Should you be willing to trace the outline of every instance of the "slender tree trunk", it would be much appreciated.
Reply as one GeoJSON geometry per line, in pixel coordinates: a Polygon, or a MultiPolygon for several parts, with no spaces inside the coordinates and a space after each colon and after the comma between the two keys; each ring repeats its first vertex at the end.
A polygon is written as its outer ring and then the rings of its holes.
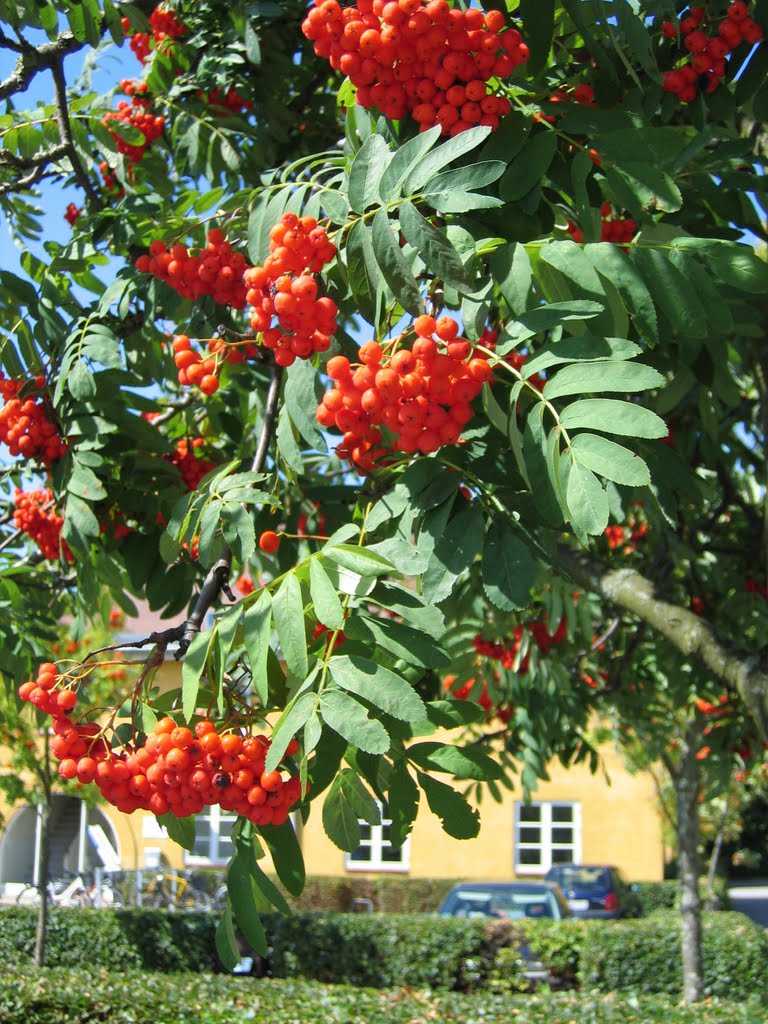
{"type": "Polygon", "coordinates": [[[50,853],[50,834],[49,829],[51,814],[51,803],[50,794],[46,793],[39,807],[40,843],[39,847],[40,855],[38,867],[38,889],[40,897],[36,929],[34,960],[36,966],[42,967],[45,962],[49,904],[48,893],[50,853]]]}
{"type": "Polygon", "coordinates": [[[720,902],[715,892],[715,882],[729,809],[729,794],[726,794],[723,810],[720,817],[711,855],[707,877],[707,910],[719,910],[720,902]]]}
{"type": "Polygon", "coordinates": [[[676,777],[677,805],[678,849],[681,895],[681,930],[683,985],[684,1002],[689,1003],[702,999],[703,987],[701,945],[701,907],[698,887],[699,871],[698,843],[699,839],[699,809],[698,800],[700,784],[698,762],[695,756],[700,742],[700,732],[695,723],[689,721],[681,743],[679,772],[676,777]]]}
{"type": "Polygon", "coordinates": [[[44,756],[43,761],[44,769],[39,773],[42,786],[41,800],[38,811],[40,833],[38,875],[38,889],[40,898],[35,940],[34,961],[37,967],[43,967],[45,960],[49,904],[48,891],[50,871],[50,824],[52,808],[52,787],[50,771],[50,737],[48,729],[44,729],[44,756]]]}

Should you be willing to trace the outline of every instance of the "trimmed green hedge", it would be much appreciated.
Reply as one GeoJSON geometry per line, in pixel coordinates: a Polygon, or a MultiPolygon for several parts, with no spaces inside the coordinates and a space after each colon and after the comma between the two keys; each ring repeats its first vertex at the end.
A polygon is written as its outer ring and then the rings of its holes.
{"type": "MultiPolygon", "coordinates": [[[[68,908],[52,908],[50,914],[46,948],[46,964],[57,967],[91,965],[109,970],[143,969],[164,972],[189,971],[215,971],[221,969],[215,950],[216,917],[203,913],[170,914],[162,910],[109,910],[68,908]]],[[[9,907],[0,910],[0,963],[27,963],[33,961],[37,912],[34,908],[9,907]]]]}
{"type": "MultiPolygon", "coordinates": [[[[680,916],[673,911],[659,911],[647,919],[619,921],[494,921],[439,918],[433,915],[329,914],[264,915],[264,925],[270,947],[267,968],[272,977],[303,977],[326,982],[385,988],[395,986],[466,991],[486,987],[495,992],[519,991],[527,985],[518,951],[524,939],[552,974],[557,987],[679,995],[681,990],[680,916]]],[[[46,962],[51,966],[91,965],[94,969],[204,972],[221,970],[215,951],[215,916],[210,914],[170,914],[164,911],[54,909],[52,913],[46,962]]],[[[740,1000],[756,995],[768,1004],[768,933],[739,913],[704,914],[703,969],[706,995],[740,1000]]],[[[0,963],[23,966],[32,962],[36,911],[29,908],[10,908],[0,912],[0,963]]]]}
{"type": "Polygon", "coordinates": [[[758,1001],[728,1002],[715,999],[693,1006],[674,1005],[667,997],[641,996],[624,999],[618,994],[537,992],[519,995],[440,993],[402,989],[369,989],[339,985],[327,986],[315,982],[126,972],[117,974],[94,969],[14,970],[0,973],[0,1024],[191,1024],[273,1024],[277,1021],[307,1024],[414,1024],[428,1021],[438,1024],[508,1024],[515,1020],[531,1024],[727,1024],[765,1024],[765,1011],[758,1001]]]}
{"type": "MultiPolygon", "coordinates": [[[[649,993],[665,993],[676,997],[682,992],[681,969],[680,918],[676,912],[659,912],[651,918],[637,921],[595,922],[584,930],[579,949],[578,979],[583,988],[596,987],[603,991],[626,990],[649,993]]],[[[768,1006],[768,933],[741,914],[729,912],[703,914],[702,954],[705,994],[737,1000],[757,996],[768,1006]]]]}
{"type": "Polygon", "coordinates": [[[443,988],[468,987],[481,982],[487,972],[483,967],[475,980],[465,977],[465,961],[470,960],[486,965],[491,958],[485,922],[478,919],[471,920],[429,917],[424,915],[340,914],[309,913],[287,916],[269,915],[264,922],[270,946],[269,973],[274,977],[305,977],[321,981],[376,987],[388,987],[400,984],[416,987],[443,988]]]}

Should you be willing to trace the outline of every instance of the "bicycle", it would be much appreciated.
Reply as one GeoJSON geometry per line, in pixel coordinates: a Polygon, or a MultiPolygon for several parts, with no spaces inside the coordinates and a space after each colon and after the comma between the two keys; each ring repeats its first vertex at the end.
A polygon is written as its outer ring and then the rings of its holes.
{"type": "Polygon", "coordinates": [[[187,875],[170,872],[159,872],[149,883],[142,895],[142,905],[148,908],[166,909],[170,911],[211,911],[214,905],[212,897],[208,893],[193,884],[187,875]]]}
{"type": "MultiPolygon", "coordinates": [[[[50,905],[61,907],[116,907],[121,902],[107,882],[102,882],[99,890],[95,882],[89,886],[80,874],[69,880],[53,880],[48,883],[47,894],[50,905]]],[[[28,884],[17,894],[16,903],[21,906],[38,906],[40,902],[40,889],[36,885],[28,884]]]]}

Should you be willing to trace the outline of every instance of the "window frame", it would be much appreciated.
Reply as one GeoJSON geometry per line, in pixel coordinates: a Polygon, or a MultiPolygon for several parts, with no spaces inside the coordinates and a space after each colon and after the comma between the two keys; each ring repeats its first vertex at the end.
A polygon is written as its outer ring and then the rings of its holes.
{"type": "Polygon", "coordinates": [[[227,820],[231,818],[233,825],[238,816],[232,812],[225,811],[217,804],[207,805],[196,817],[208,819],[210,826],[210,834],[208,842],[209,849],[206,855],[197,854],[191,851],[185,851],[184,861],[186,866],[194,867],[199,866],[221,866],[226,864],[234,851],[234,847],[230,840],[231,849],[223,855],[220,851],[221,827],[222,819],[227,820]]]}
{"type": "Polygon", "coordinates": [[[407,873],[410,869],[410,836],[406,839],[399,851],[400,857],[399,861],[385,860],[382,856],[385,846],[394,850],[389,841],[384,839],[384,829],[387,824],[391,824],[391,820],[385,816],[385,810],[377,800],[382,822],[378,825],[370,825],[360,819],[359,824],[363,827],[370,829],[370,838],[363,840],[356,850],[345,855],[345,870],[352,872],[372,872],[407,873]],[[371,860],[352,860],[354,853],[367,846],[371,854],[371,860]]]}
{"type": "Polygon", "coordinates": [[[580,801],[560,800],[549,801],[516,802],[513,831],[513,854],[515,876],[525,875],[542,876],[553,866],[564,861],[553,861],[552,856],[554,849],[570,849],[571,853],[568,862],[580,863],[582,835],[581,820],[581,805],[580,801]],[[571,820],[569,824],[573,831],[573,842],[569,845],[554,843],[552,836],[554,829],[566,823],[553,821],[552,813],[555,808],[567,807],[571,809],[571,820]],[[535,824],[540,828],[540,843],[521,842],[520,837],[520,829],[535,824]],[[520,863],[520,851],[539,848],[539,862],[535,864],[520,863]],[[540,808],[540,817],[537,823],[522,821],[521,816],[522,810],[533,807],[540,808]]]}

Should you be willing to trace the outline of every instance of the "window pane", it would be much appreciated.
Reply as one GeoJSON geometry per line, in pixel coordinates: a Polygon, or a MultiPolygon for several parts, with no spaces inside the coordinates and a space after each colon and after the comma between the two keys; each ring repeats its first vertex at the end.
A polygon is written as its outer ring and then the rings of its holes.
{"type": "Polygon", "coordinates": [[[533,865],[538,866],[541,862],[540,851],[536,849],[524,849],[526,848],[518,850],[518,863],[522,865],[533,865]]]}
{"type": "Polygon", "coordinates": [[[361,838],[361,842],[370,842],[371,838],[371,826],[363,822],[359,822],[360,828],[361,838]]]}
{"type": "Polygon", "coordinates": [[[371,860],[371,848],[368,846],[361,846],[347,856],[352,861],[369,863],[371,860]]]}
{"type": "Polygon", "coordinates": [[[552,842],[558,844],[565,844],[572,845],[573,841],[573,829],[570,827],[557,827],[552,829],[552,842]]]}
{"type": "Polygon", "coordinates": [[[573,856],[572,850],[568,849],[554,849],[552,852],[552,863],[566,863],[571,861],[573,856]]]}
{"type": "Polygon", "coordinates": [[[573,822],[573,807],[569,805],[552,805],[552,822],[573,822]]]}
{"type": "Polygon", "coordinates": [[[541,810],[540,806],[526,806],[524,805],[519,808],[519,820],[527,822],[537,822],[541,820],[541,810]]]}
{"type": "Polygon", "coordinates": [[[538,827],[532,827],[521,827],[519,830],[519,842],[526,843],[541,844],[541,829],[538,827]]]}
{"type": "Polygon", "coordinates": [[[381,859],[386,862],[393,863],[400,863],[402,860],[402,849],[396,849],[389,845],[386,845],[381,852],[381,859]]]}

